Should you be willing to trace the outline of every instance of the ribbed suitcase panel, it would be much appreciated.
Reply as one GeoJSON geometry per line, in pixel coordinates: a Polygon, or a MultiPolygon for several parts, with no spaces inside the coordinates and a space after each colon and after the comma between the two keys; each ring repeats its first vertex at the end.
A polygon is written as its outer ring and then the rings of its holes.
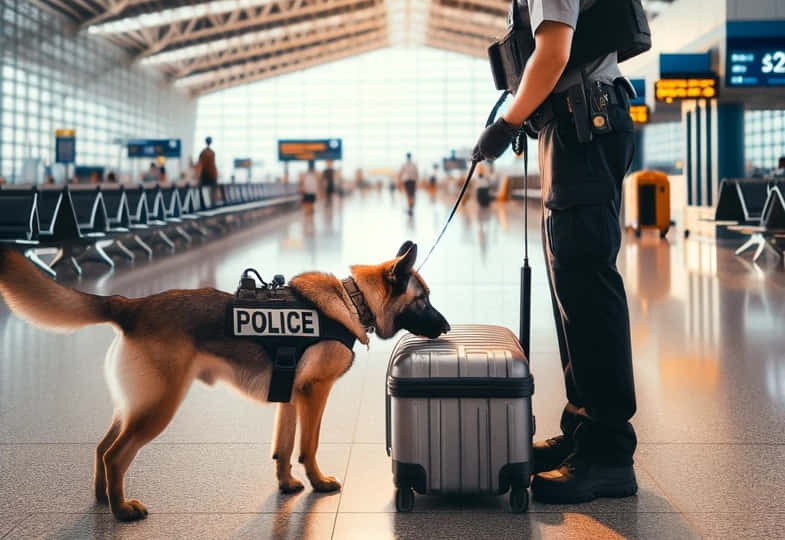
{"type": "MultiPolygon", "coordinates": [[[[525,463],[530,461],[531,398],[504,399],[499,398],[403,398],[391,397],[391,455],[395,461],[422,465],[426,472],[428,491],[447,493],[496,493],[499,487],[499,473],[508,463],[525,463]]],[[[529,376],[528,364],[514,335],[503,327],[473,325],[457,326],[441,340],[428,340],[410,335],[404,336],[396,346],[391,359],[390,374],[398,379],[415,378],[508,378],[529,376]]]]}

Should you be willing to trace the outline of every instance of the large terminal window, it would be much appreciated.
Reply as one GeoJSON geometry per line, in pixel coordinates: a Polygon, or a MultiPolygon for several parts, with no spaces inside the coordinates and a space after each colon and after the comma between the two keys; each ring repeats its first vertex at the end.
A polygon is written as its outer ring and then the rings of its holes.
{"type": "Polygon", "coordinates": [[[25,0],[0,0],[0,170],[0,175],[11,181],[18,181],[22,175],[23,161],[38,158],[46,165],[54,161],[55,129],[72,129],[76,131],[76,159],[78,165],[96,165],[127,172],[131,169],[122,140],[130,138],[170,137],[182,131],[182,124],[193,124],[195,106],[192,100],[164,84],[157,73],[133,66],[126,52],[102,39],[75,33],[67,22],[25,0]]]}
{"type": "MultiPolygon", "coordinates": [[[[255,163],[263,161],[265,170],[279,171],[277,140],[342,138],[344,159],[341,165],[346,173],[360,167],[368,169],[398,167],[410,151],[424,173],[456,149],[460,153],[471,150],[498,95],[492,81],[487,60],[424,47],[385,49],[306,70],[206,95],[199,99],[197,118],[197,145],[208,135],[212,136],[220,167],[225,171],[235,157],[250,156],[255,163]]],[[[502,163],[513,161],[509,151],[502,163]]]]}
{"type": "Polygon", "coordinates": [[[756,169],[766,170],[776,168],[779,157],[785,156],[785,110],[754,110],[745,112],[745,159],[748,173],[754,173],[756,169]]]}

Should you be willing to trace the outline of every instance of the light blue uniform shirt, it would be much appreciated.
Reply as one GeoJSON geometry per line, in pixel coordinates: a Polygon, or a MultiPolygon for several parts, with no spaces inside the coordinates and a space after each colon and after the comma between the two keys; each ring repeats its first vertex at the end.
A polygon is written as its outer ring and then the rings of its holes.
{"type": "MultiPolygon", "coordinates": [[[[532,33],[535,34],[540,25],[545,21],[557,22],[568,25],[574,30],[577,24],[579,13],[594,4],[595,0],[517,0],[520,8],[521,17],[525,19],[525,13],[528,9],[532,33]]],[[[617,78],[622,76],[618,66],[617,55],[615,52],[591,62],[582,67],[587,81],[601,81],[610,84],[617,78]]],[[[554,92],[562,92],[580,81],[580,68],[565,70],[555,87],[554,92]]]]}

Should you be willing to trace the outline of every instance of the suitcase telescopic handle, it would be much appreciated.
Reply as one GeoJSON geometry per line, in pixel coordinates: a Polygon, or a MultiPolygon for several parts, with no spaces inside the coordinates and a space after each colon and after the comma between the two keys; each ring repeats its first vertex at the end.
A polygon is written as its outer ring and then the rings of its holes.
{"type": "Polygon", "coordinates": [[[528,254],[528,204],[529,200],[528,185],[528,143],[527,136],[522,129],[516,135],[513,146],[516,154],[523,157],[524,175],[524,257],[520,281],[520,307],[519,340],[527,359],[530,360],[531,305],[531,271],[528,254]]]}

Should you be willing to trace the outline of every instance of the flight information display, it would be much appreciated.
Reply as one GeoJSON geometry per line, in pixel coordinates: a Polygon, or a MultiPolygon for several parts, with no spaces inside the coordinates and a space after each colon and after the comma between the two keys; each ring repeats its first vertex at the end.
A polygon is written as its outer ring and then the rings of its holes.
{"type": "Polygon", "coordinates": [[[712,99],[717,97],[718,80],[716,76],[710,77],[698,77],[661,79],[655,82],[655,99],[662,102],[671,103],[677,100],[706,99],[712,99]]]}
{"type": "Polygon", "coordinates": [[[726,68],[726,86],[731,87],[785,87],[785,21],[735,21],[728,23],[727,29],[726,68]]]}
{"type": "Polygon", "coordinates": [[[278,140],[278,152],[280,161],[300,161],[323,160],[342,160],[342,139],[321,139],[319,140],[278,140]]]}
{"type": "Polygon", "coordinates": [[[149,158],[166,157],[177,158],[181,157],[181,139],[147,140],[138,139],[140,140],[131,140],[127,141],[128,158],[149,158]]]}

